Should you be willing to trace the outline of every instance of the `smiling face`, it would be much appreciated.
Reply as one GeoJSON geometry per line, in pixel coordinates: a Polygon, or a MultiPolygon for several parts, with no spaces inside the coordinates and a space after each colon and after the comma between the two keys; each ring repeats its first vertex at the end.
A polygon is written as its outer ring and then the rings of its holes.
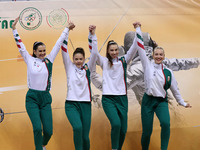
{"type": "Polygon", "coordinates": [[[108,53],[111,57],[113,59],[118,57],[119,53],[118,45],[117,44],[114,44],[110,45],[108,49],[108,53]]]}
{"type": "Polygon", "coordinates": [[[34,54],[35,54],[37,58],[41,59],[45,59],[44,58],[46,54],[46,46],[44,45],[39,45],[35,51],[34,49],[34,54]]]}
{"type": "Polygon", "coordinates": [[[153,58],[156,64],[161,64],[164,59],[165,59],[165,55],[164,50],[160,47],[158,47],[154,49],[153,54],[153,58]]]}
{"type": "Polygon", "coordinates": [[[79,68],[81,68],[83,66],[85,59],[83,55],[84,54],[78,53],[76,53],[73,57],[73,63],[79,68]]]}

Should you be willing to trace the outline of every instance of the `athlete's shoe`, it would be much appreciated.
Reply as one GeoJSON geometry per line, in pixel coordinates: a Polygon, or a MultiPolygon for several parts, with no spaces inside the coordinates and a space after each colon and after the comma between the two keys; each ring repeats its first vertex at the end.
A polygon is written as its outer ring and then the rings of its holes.
{"type": "Polygon", "coordinates": [[[43,150],[47,150],[45,146],[44,145],[43,150]]]}

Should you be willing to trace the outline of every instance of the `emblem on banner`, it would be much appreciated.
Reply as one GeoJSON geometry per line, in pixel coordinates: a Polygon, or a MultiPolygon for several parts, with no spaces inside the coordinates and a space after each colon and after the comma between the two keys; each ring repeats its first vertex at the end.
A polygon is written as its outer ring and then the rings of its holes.
{"type": "Polygon", "coordinates": [[[69,20],[69,15],[67,11],[63,8],[59,9],[56,9],[50,12],[48,16],[46,18],[47,24],[52,28],[56,29],[60,29],[66,26],[66,25],[69,20]]]}
{"type": "Polygon", "coordinates": [[[34,30],[36,29],[41,25],[42,21],[42,15],[39,10],[33,7],[27,7],[29,8],[25,8],[20,14],[20,18],[19,20],[20,24],[24,29],[29,30],[34,30]]]}

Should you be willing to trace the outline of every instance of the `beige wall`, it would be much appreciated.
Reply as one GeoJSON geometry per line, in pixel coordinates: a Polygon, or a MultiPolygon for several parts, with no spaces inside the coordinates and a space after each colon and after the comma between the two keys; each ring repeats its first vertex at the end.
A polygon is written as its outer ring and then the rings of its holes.
{"type": "MultiPolygon", "coordinates": [[[[33,31],[28,31],[24,29],[18,24],[17,29],[28,51],[32,54],[32,44],[36,41],[43,41],[47,47],[48,54],[61,33],[63,29],[57,30],[49,27],[46,21],[46,17],[52,10],[63,8],[67,10],[72,21],[76,24],[76,28],[70,34],[70,39],[75,47],[82,46],[86,51],[86,57],[90,56],[87,50],[88,46],[87,42],[88,28],[89,23],[97,26],[98,47],[100,48],[109,34],[120,19],[123,14],[124,16],[117,27],[111,35],[109,39],[113,39],[119,43],[119,45],[123,45],[123,38],[126,32],[133,30],[132,22],[139,21],[142,23],[142,30],[150,33],[153,39],[165,49],[167,58],[179,58],[200,57],[200,3],[197,1],[192,1],[166,0],[168,1],[144,0],[123,0],[111,1],[107,0],[97,1],[88,0],[86,1],[55,1],[33,2],[0,2],[0,17],[8,17],[7,20],[11,20],[17,17],[23,9],[30,6],[39,9],[43,16],[42,25],[37,29],[33,31]]],[[[184,99],[190,102],[193,107],[192,109],[185,109],[180,106],[174,106],[174,108],[170,108],[171,118],[171,135],[169,147],[170,150],[198,150],[200,147],[199,141],[200,137],[199,133],[200,129],[200,117],[199,113],[200,103],[199,99],[200,95],[200,68],[191,70],[175,72],[175,76],[179,84],[180,91],[184,99]]],[[[53,99],[52,107],[61,109],[53,109],[54,134],[47,147],[50,150],[73,149],[72,128],[68,121],[64,111],[64,104],[66,93],[66,78],[61,56],[59,53],[55,61],[53,69],[52,88],[51,92],[53,99]]],[[[20,55],[13,38],[11,29],[2,29],[0,24],[0,70],[0,90],[5,89],[5,87],[21,86],[26,85],[26,66],[23,61],[11,60],[6,60],[16,58],[20,55]]],[[[0,145],[2,150],[21,150],[34,149],[33,140],[32,126],[26,113],[5,115],[5,119],[0,125],[0,145]]],[[[98,109],[93,106],[92,123],[90,135],[91,141],[91,150],[105,150],[110,149],[110,125],[102,109],[98,109]]],[[[129,91],[129,114],[128,131],[123,150],[141,149],[140,143],[141,133],[140,107],[136,100],[132,91],[129,91]]],[[[18,90],[5,91],[5,92],[0,91],[0,106],[7,113],[25,111],[25,100],[26,88],[14,88],[18,90]]],[[[154,131],[151,140],[150,149],[157,150],[160,146],[160,131],[159,122],[155,116],[154,131]]],[[[105,45],[100,53],[105,56],[105,45]]],[[[69,42],[70,57],[73,50],[69,42]]],[[[100,93],[97,89],[93,88],[94,93],[100,93]]],[[[99,67],[97,72],[101,73],[99,67]]]]}

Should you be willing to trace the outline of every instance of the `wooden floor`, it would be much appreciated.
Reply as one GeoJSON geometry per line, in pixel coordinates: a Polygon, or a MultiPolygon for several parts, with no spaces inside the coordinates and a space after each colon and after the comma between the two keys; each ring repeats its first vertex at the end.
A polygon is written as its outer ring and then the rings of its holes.
{"type": "MultiPolygon", "coordinates": [[[[88,33],[88,24],[95,24],[97,27],[98,47],[101,47],[110,33],[109,40],[114,39],[119,45],[123,45],[124,36],[126,32],[135,30],[131,24],[135,21],[141,21],[143,32],[149,32],[153,39],[161,46],[165,49],[167,58],[189,58],[200,57],[200,2],[197,0],[168,0],[164,1],[152,0],[117,0],[113,1],[107,0],[85,0],[81,1],[77,0],[68,0],[64,1],[16,2],[0,2],[0,22],[0,46],[1,44],[0,53],[0,107],[6,112],[4,121],[0,125],[0,150],[33,150],[34,146],[32,126],[25,109],[25,101],[27,77],[26,66],[24,62],[16,59],[20,56],[12,35],[12,29],[1,29],[3,19],[11,20],[17,17],[24,8],[32,6],[40,10],[43,16],[42,25],[37,29],[33,31],[29,31],[24,29],[18,24],[17,28],[23,42],[30,53],[32,53],[32,44],[36,41],[43,41],[47,47],[47,53],[49,53],[60,35],[63,29],[57,30],[49,27],[46,21],[46,17],[52,10],[63,8],[69,13],[69,19],[76,23],[76,28],[70,32],[70,39],[69,48],[71,57],[73,50],[72,43],[74,47],[82,46],[86,51],[88,50],[88,43],[87,39],[88,33]]],[[[171,134],[169,146],[169,150],[200,150],[200,112],[199,114],[200,105],[199,96],[200,98],[200,68],[175,72],[175,76],[179,84],[180,91],[183,98],[191,103],[193,109],[186,109],[180,106],[174,106],[174,108],[170,108],[171,118],[171,134]]],[[[53,110],[53,135],[47,147],[48,150],[61,150],[65,149],[70,150],[74,150],[72,129],[67,119],[64,109],[64,105],[66,94],[66,78],[63,64],[60,52],[54,62],[51,93],[53,98],[52,106],[53,110]]],[[[110,124],[103,111],[102,108],[98,109],[93,104],[92,111],[92,123],[90,135],[91,145],[91,150],[107,150],[111,149],[110,140],[110,124]]],[[[141,131],[140,106],[137,102],[133,92],[129,89],[128,93],[129,99],[128,126],[128,130],[123,150],[137,150],[141,149],[140,143],[141,135],[141,131]]],[[[160,150],[160,127],[157,119],[155,116],[154,129],[151,139],[150,150],[160,150]]],[[[102,94],[98,90],[93,87],[92,89],[95,94],[102,94]]],[[[105,45],[100,54],[105,56],[105,45]]],[[[98,67],[97,71],[101,74],[101,70],[98,67]]],[[[86,53],[86,57],[89,57],[89,52],[86,53]]]]}

